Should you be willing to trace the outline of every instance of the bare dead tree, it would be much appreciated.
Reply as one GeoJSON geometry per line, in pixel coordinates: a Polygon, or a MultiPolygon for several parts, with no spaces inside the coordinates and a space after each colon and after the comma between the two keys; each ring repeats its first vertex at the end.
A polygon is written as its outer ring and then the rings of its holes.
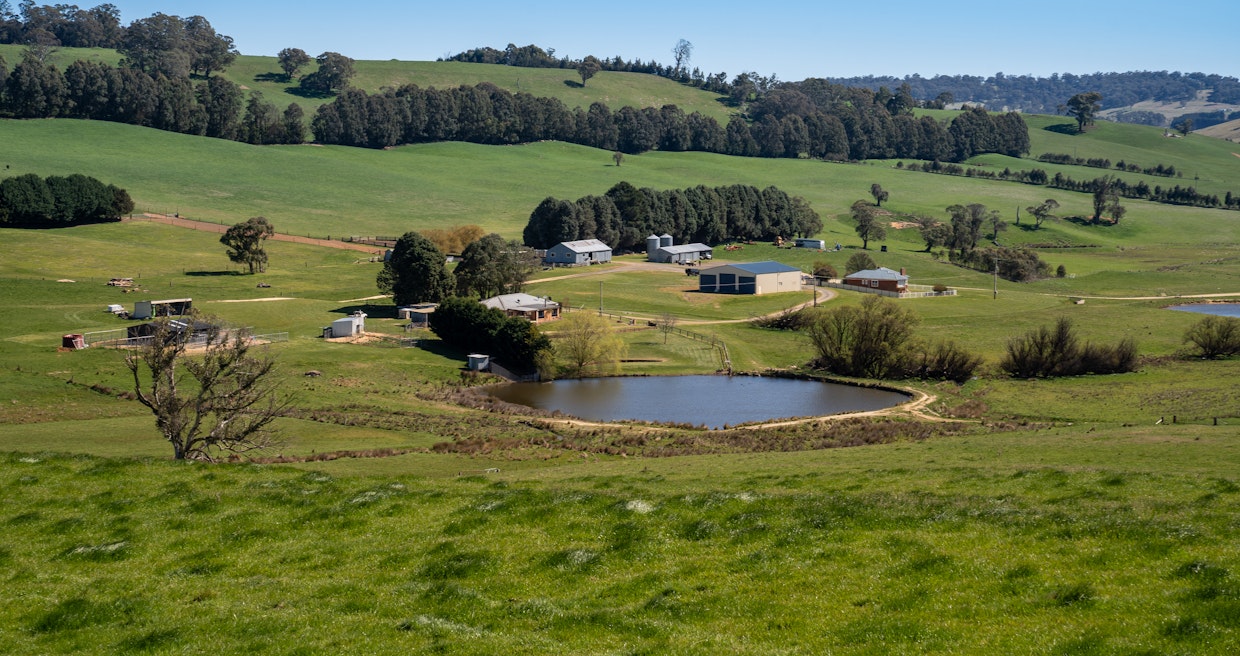
{"type": "Polygon", "coordinates": [[[277,394],[277,382],[272,379],[274,359],[251,354],[254,345],[247,331],[226,331],[218,321],[197,318],[186,321],[163,319],[155,321],[150,339],[126,356],[125,363],[132,374],[136,397],[155,415],[157,427],[174,449],[174,458],[214,462],[219,452],[238,453],[275,446],[279,441],[269,425],[288,408],[288,401],[277,394]]]}
{"type": "Polygon", "coordinates": [[[663,313],[658,323],[658,329],[663,333],[664,339],[664,343],[666,344],[671,333],[673,333],[676,327],[677,321],[677,317],[670,313],[663,313]]]}

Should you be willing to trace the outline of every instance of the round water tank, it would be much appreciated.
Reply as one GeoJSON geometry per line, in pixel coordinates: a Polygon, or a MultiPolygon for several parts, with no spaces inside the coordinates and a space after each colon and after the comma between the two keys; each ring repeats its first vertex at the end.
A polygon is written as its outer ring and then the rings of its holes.
{"type": "Polygon", "coordinates": [[[657,250],[660,246],[660,238],[656,236],[652,235],[646,239],[646,249],[648,254],[650,254],[657,250]]]}
{"type": "Polygon", "coordinates": [[[659,237],[660,243],[660,247],[669,247],[673,245],[673,237],[669,234],[664,234],[659,237]]]}

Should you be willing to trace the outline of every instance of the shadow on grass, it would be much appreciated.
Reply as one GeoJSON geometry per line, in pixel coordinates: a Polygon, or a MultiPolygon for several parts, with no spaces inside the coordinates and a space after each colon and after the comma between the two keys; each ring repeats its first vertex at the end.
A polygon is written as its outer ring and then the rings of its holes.
{"type": "Polygon", "coordinates": [[[283,82],[287,83],[292,79],[282,73],[267,72],[265,73],[261,73],[254,76],[254,82],[283,82]]]}
{"type": "Polygon", "coordinates": [[[351,305],[337,308],[329,312],[345,315],[351,315],[355,312],[360,311],[366,314],[368,318],[383,319],[397,319],[397,310],[396,306],[363,304],[361,305],[351,305]]]}
{"type": "Polygon", "coordinates": [[[289,94],[300,97],[310,99],[324,99],[333,97],[337,94],[330,92],[324,92],[305,88],[299,85],[285,87],[284,91],[289,94]]]}
{"type": "Polygon", "coordinates": [[[1057,124],[1048,126],[1042,129],[1048,131],[1068,135],[1075,135],[1079,134],[1076,123],[1064,123],[1062,124],[1057,124]]]}
{"type": "Polygon", "coordinates": [[[466,360],[464,353],[453,348],[440,339],[436,338],[424,338],[419,340],[418,344],[419,348],[430,353],[449,359],[462,361],[466,360]]]}
{"type": "Polygon", "coordinates": [[[567,87],[574,88],[580,89],[585,87],[585,84],[572,80],[565,80],[564,83],[567,87]]]}
{"type": "Polygon", "coordinates": [[[235,276],[250,275],[247,273],[236,271],[188,271],[184,274],[188,276],[201,277],[235,276]]]}

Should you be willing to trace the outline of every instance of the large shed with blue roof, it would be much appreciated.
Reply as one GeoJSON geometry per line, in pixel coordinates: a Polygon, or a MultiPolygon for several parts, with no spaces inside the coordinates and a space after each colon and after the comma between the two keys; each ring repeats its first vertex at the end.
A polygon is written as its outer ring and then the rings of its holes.
{"type": "Polygon", "coordinates": [[[753,294],[757,295],[782,292],[800,291],[802,283],[802,273],[798,268],[774,261],[761,262],[721,265],[702,270],[699,279],[699,292],[712,293],[753,294]]]}

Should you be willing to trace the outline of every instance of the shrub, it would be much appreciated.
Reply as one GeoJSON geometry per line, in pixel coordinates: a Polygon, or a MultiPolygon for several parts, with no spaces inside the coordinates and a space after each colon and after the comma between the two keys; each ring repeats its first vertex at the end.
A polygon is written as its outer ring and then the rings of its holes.
{"type": "Polygon", "coordinates": [[[1069,376],[1090,373],[1100,374],[1129,372],[1136,368],[1137,350],[1135,342],[1130,338],[1125,338],[1113,346],[1100,345],[1089,343],[1082,346],[1074,332],[1071,321],[1066,318],[1060,318],[1053,328],[1041,327],[1009,340],[1000,367],[1014,377],[1023,378],[1069,376]]]}
{"type": "Polygon", "coordinates": [[[941,284],[935,284],[932,288],[934,292],[938,293],[942,293],[948,291],[948,286],[941,284]]]}
{"type": "Polygon", "coordinates": [[[809,327],[809,334],[817,355],[815,364],[832,372],[843,375],[883,378],[899,370],[898,363],[905,357],[913,327],[919,319],[912,312],[878,296],[867,296],[860,305],[839,307],[820,313],[809,327]]]}
{"type": "Polygon", "coordinates": [[[1067,274],[1066,267],[1060,263],[1056,270],[1056,278],[1065,278],[1067,274]]]}
{"type": "Polygon", "coordinates": [[[1211,359],[1240,354],[1240,319],[1218,316],[1206,316],[1187,330],[1184,336],[1184,342],[1193,344],[1197,349],[1200,357],[1211,359]]]}
{"type": "Polygon", "coordinates": [[[951,340],[935,344],[912,359],[912,367],[906,372],[908,376],[917,378],[950,380],[959,383],[965,382],[971,378],[974,372],[983,362],[983,357],[971,353],[955,342],[951,340]]]}

